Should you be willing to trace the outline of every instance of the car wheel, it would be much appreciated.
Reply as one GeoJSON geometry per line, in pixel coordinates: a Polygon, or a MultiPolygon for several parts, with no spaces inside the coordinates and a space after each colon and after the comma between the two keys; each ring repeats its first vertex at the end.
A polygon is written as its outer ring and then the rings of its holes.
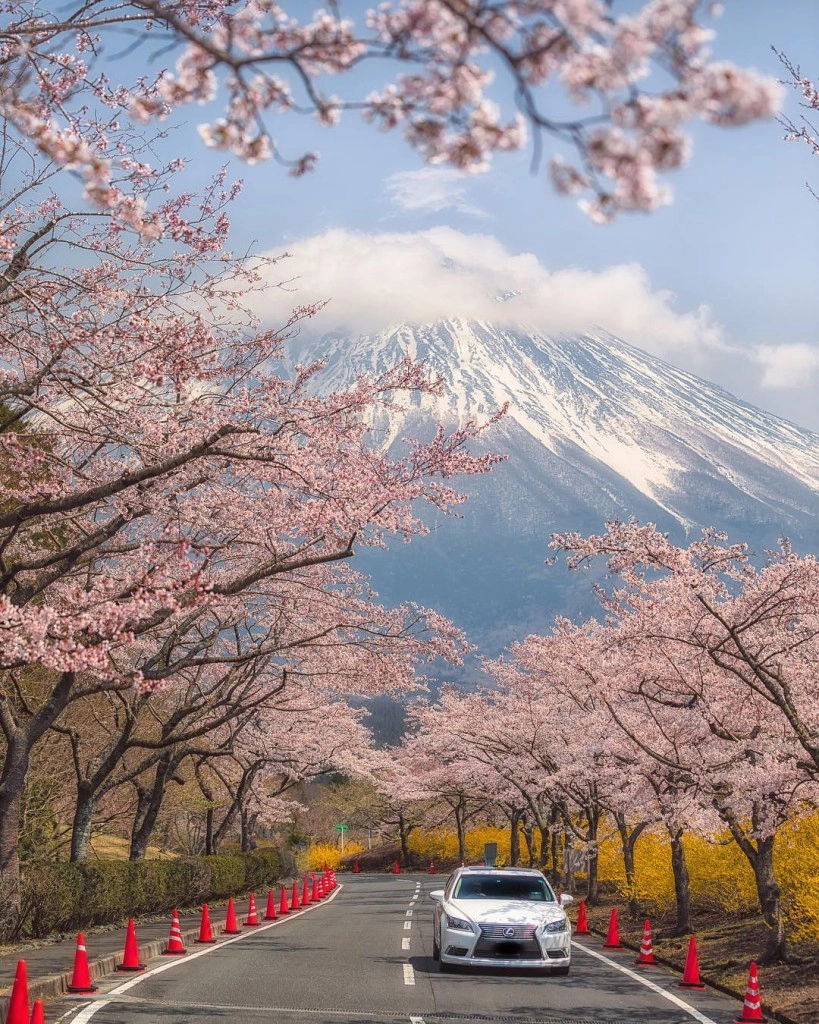
{"type": "Polygon", "coordinates": [[[433,941],[432,956],[435,961],[440,961],[440,946],[436,938],[433,936],[433,941]]]}
{"type": "Polygon", "coordinates": [[[570,966],[565,966],[552,969],[551,973],[558,976],[568,976],[570,972],[570,966]]]}

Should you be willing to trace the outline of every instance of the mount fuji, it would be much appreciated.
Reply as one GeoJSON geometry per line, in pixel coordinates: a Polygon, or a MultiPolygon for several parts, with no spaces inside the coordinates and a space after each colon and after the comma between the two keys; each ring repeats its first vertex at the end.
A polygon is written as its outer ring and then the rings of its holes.
{"type": "Polygon", "coordinates": [[[442,516],[429,520],[431,536],[389,551],[360,549],[356,562],[369,573],[384,601],[411,599],[440,610],[462,625],[484,653],[495,654],[510,640],[549,625],[557,613],[576,618],[594,613],[596,605],[589,580],[558,565],[547,566],[549,534],[563,531],[600,532],[606,519],[635,517],[668,531],[678,543],[697,535],[703,526],[715,526],[760,555],[785,535],[799,551],[819,550],[819,435],[741,401],[719,387],[632,346],[601,329],[570,338],[503,328],[488,322],[453,318],[428,325],[401,325],[379,334],[352,338],[336,334],[298,343],[298,360],[322,359],[321,388],[329,391],[349,385],[359,375],[386,370],[406,355],[426,362],[431,374],[445,379],[443,396],[418,396],[406,409],[372,425],[379,443],[399,446],[401,437],[428,434],[436,419],[452,427],[471,418],[485,418],[508,403],[508,413],[483,437],[483,448],[507,457],[490,475],[465,481],[469,499],[457,518],[442,516]]]}

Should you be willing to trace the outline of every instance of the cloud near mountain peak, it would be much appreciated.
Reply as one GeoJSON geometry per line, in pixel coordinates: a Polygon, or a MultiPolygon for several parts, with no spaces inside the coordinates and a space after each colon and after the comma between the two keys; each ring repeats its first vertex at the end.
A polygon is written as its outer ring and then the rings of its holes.
{"type": "Polygon", "coordinates": [[[618,264],[598,271],[580,268],[550,270],[532,253],[512,253],[498,239],[487,233],[467,233],[443,226],[415,232],[364,233],[335,228],[288,245],[292,258],[287,267],[294,279],[285,292],[271,288],[256,300],[257,311],[267,320],[279,319],[288,303],[330,300],[314,324],[320,331],[341,330],[356,334],[374,333],[403,322],[426,323],[453,316],[490,321],[516,329],[531,327],[548,334],[578,334],[596,324],[656,354],[684,350],[689,354],[726,347],[723,329],[705,305],[690,311],[678,311],[671,291],[653,289],[645,269],[637,263],[618,264]],[[515,297],[500,303],[497,298],[512,293],[515,297]]]}

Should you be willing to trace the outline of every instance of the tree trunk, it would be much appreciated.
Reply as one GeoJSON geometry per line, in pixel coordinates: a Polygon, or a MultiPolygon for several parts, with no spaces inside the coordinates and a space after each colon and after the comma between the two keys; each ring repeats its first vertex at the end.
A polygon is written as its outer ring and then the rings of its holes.
{"type": "Polygon", "coordinates": [[[21,889],[18,847],[22,800],[32,751],[47,730],[56,722],[69,702],[75,678],[73,673],[62,673],[49,696],[23,726],[15,720],[15,713],[1,689],[0,700],[6,747],[0,774],[0,944],[13,938],[20,926],[21,902],[21,889]]]}
{"type": "Polygon", "coordinates": [[[540,841],[540,847],[538,861],[538,866],[542,871],[546,868],[550,847],[551,833],[548,826],[538,826],[539,837],[540,841]]]}
{"type": "Polygon", "coordinates": [[[692,930],[691,913],[690,883],[683,841],[683,830],[668,828],[671,843],[672,869],[674,878],[676,911],[676,923],[672,935],[679,936],[690,934],[692,930]]]}
{"type": "Polygon", "coordinates": [[[619,812],[614,815],[621,841],[621,845],[624,864],[629,913],[630,917],[636,920],[641,916],[641,907],[637,893],[635,861],[634,853],[637,840],[646,827],[646,823],[639,823],[634,829],[630,831],[624,814],[619,812]]]}
{"type": "Polygon", "coordinates": [[[153,783],[149,789],[140,789],[137,809],[132,830],[129,860],[134,861],[144,859],[161,807],[165,793],[168,776],[171,771],[171,757],[164,757],[158,762],[153,783]]]}
{"type": "Polygon", "coordinates": [[[464,813],[464,801],[459,799],[453,808],[456,824],[458,843],[458,855],[460,861],[466,862],[466,843],[464,813]]]}
{"type": "Polygon", "coordinates": [[[399,838],[401,863],[404,867],[408,867],[410,863],[409,836],[410,829],[407,826],[403,815],[399,815],[398,823],[399,825],[399,838]]]}
{"type": "Polygon", "coordinates": [[[787,960],[787,948],[785,927],[781,909],[781,892],[775,876],[773,861],[774,835],[757,841],[757,854],[752,863],[763,920],[770,931],[760,961],[764,964],[787,960]]]}
{"type": "Polygon", "coordinates": [[[87,860],[90,849],[93,817],[95,808],[95,791],[86,785],[79,785],[77,791],[77,798],[72,827],[70,862],[78,862],[87,860]]]}
{"type": "Polygon", "coordinates": [[[523,834],[527,852],[527,862],[529,867],[534,867],[536,858],[535,852],[534,835],[534,825],[524,820],[523,830],[523,834]]]}
{"type": "Polygon", "coordinates": [[[586,902],[590,905],[594,905],[599,902],[598,891],[598,853],[596,845],[589,850],[586,902]]]}
{"type": "Polygon", "coordinates": [[[0,795],[0,942],[8,941],[14,937],[20,925],[21,901],[21,888],[18,849],[18,841],[22,795],[25,776],[24,770],[20,776],[5,778],[0,795]]]}
{"type": "Polygon", "coordinates": [[[518,866],[520,862],[520,834],[519,830],[520,824],[521,812],[515,809],[510,812],[510,866],[518,866]]]}
{"type": "Polygon", "coordinates": [[[214,809],[210,806],[206,812],[205,850],[205,856],[216,855],[217,851],[217,845],[214,836],[214,809]]]}

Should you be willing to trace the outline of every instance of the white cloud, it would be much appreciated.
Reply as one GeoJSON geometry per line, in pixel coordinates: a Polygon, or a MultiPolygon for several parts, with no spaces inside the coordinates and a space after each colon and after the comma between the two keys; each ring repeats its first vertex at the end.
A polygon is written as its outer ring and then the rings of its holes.
{"type": "Polygon", "coordinates": [[[758,347],[754,350],[753,359],[763,367],[761,386],[773,389],[805,388],[811,386],[819,368],[819,348],[802,343],[791,343],[758,347]]]}
{"type": "Polygon", "coordinates": [[[386,179],[385,186],[390,199],[402,210],[413,212],[438,212],[449,209],[477,217],[487,217],[488,213],[467,201],[466,197],[468,178],[464,173],[453,169],[427,167],[414,171],[406,171],[394,173],[386,179]]]}
{"type": "Polygon", "coordinates": [[[403,322],[432,322],[443,317],[458,316],[488,320],[510,327],[533,327],[546,333],[578,333],[596,324],[630,342],[657,353],[684,350],[689,357],[726,347],[723,331],[707,307],[679,312],[671,292],[652,289],[646,271],[637,263],[615,265],[599,271],[574,268],[551,271],[532,253],[512,253],[497,239],[487,234],[470,234],[442,227],[419,232],[366,234],[336,228],[290,245],[293,258],[286,267],[295,278],[287,292],[272,288],[257,299],[257,311],[270,321],[279,320],[288,303],[330,299],[326,308],[316,319],[315,326],[322,331],[339,329],[358,334],[372,333],[403,322]],[[513,291],[515,298],[501,303],[496,297],[513,291]]]}

